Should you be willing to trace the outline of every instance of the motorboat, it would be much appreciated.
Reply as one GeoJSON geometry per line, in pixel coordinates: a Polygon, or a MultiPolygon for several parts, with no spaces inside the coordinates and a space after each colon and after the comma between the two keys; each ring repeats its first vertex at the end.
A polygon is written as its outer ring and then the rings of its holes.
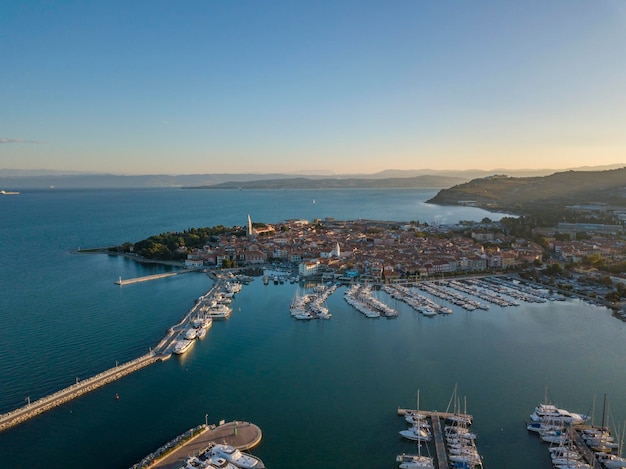
{"type": "Polygon", "coordinates": [[[530,419],[534,422],[547,421],[563,423],[570,425],[580,424],[589,419],[587,415],[569,412],[568,410],[558,408],[551,404],[540,404],[535,408],[534,412],[530,415],[530,419]]]}
{"type": "Polygon", "coordinates": [[[230,445],[217,444],[210,449],[210,453],[212,457],[216,456],[224,459],[239,468],[246,469],[264,469],[265,467],[262,461],[258,458],[249,454],[244,453],[230,445]]]}
{"type": "Polygon", "coordinates": [[[191,347],[194,343],[194,341],[192,340],[188,340],[184,339],[176,342],[175,347],[174,345],[173,353],[178,354],[183,354],[191,348],[191,347]]]}
{"type": "Polygon", "coordinates": [[[431,441],[432,437],[430,430],[426,428],[418,426],[414,426],[406,430],[403,430],[399,432],[401,436],[410,440],[417,441],[431,441]]]}

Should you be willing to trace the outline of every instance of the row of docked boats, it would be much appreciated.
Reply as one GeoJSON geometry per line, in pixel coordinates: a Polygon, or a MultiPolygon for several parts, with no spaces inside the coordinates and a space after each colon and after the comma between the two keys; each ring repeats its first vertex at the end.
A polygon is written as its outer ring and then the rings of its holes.
{"type": "Polygon", "coordinates": [[[174,346],[173,353],[178,354],[183,354],[191,348],[195,342],[195,339],[201,339],[205,337],[208,330],[212,327],[213,319],[210,317],[198,317],[192,321],[189,327],[184,331],[182,339],[179,339],[174,346]]]}
{"type": "Polygon", "coordinates": [[[538,434],[542,441],[550,444],[549,451],[553,466],[557,469],[597,469],[602,468],[611,469],[626,468],[626,459],[621,457],[621,444],[617,443],[608,428],[604,426],[604,416],[602,426],[585,425],[590,416],[559,408],[554,405],[545,403],[538,405],[530,416],[527,429],[538,434]]]}
{"type": "Polygon", "coordinates": [[[419,410],[419,392],[417,410],[403,410],[406,422],[410,425],[408,429],[399,432],[402,437],[416,442],[418,452],[409,454],[405,453],[395,456],[400,469],[435,469],[434,458],[429,455],[429,444],[434,438],[437,451],[438,459],[447,459],[447,461],[438,460],[438,467],[443,467],[448,461],[453,469],[482,469],[482,458],[479,454],[475,444],[476,436],[469,428],[472,422],[472,416],[456,411],[452,413],[424,412],[419,410]],[[434,435],[432,427],[428,420],[435,422],[437,435],[434,435]],[[445,419],[443,433],[441,434],[441,418],[445,419]],[[422,454],[422,447],[424,447],[427,454],[422,454]]]}
{"type": "Polygon", "coordinates": [[[313,293],[304,294],[298,289],[295,294],[290,306],[291,316],[299,320],[324,319],[329,319],[333,316],[329,311],[325,303],[327,299],[337,288],[338,284],[329,284],[327,285],[319,285],[315,287],[313,293]]]}
{"type": "Polygon", "coordinates": [[[175,354],[181,355],[188,351],[194,344],[196,339],[203,339],[212,325],[214,320],[225,319],[229,318],[232,312],[232,308],[228,305],[232,302],[233,297],[241,290],[242,286],[240,281],[233,279],[228,280],[220,279],[213,289],[206,294],[198,298],[190,312],[190,316],[196,316],[191,321],[189,325],[174,345],[173,352],[175,354]]]}
{"type": "Polygon", "coordinates": [[[197,456],[190,456],[179,469],[264,469],[265,465],[259,458],[248,453],[241,452],[240,450],[230,445],[222,444],[213,444],[197,456]]]}
{"type": "Polygon", "coordinates": [[[489,309],[488,305],[483,304],[466,295],[460,293],[449,287],[438,282],[427,281],[418,283],[417,287],[421,290],[429,294],[454,304],[466,310],[471,311],[478,309],[489,309]]]}
{"type": "Polygon", "coordinates": [[[420,313],[426,316],[435,316],[438,314],[452,314],[453,311],[449,307],[439,304],[411,289],[407,287],[399,285],[384,285],[383,290],[393,298],[397,299],[407,304],[420,313]]]}
{"type": "Polygon", "coordinates": [[[399,469],[435,469],[434,458],[430,456],[427,443],[432,440],[432,431],[431,426],[427,419],[427,415],[419,411],[419,391],[418,393],[418,401],[417,410],[413,411],[407,411],[405,414],[405,421],[410,425],[408,429],[399,432],[402,437],[416,442],[417,449],[417,453],[403,453],[396,456],[396,461],[399,465],[399,469]],[[422,448],[424,446],[426,454],[422,454],[422,448]]]}
{"type": "Polygon", "coordinates": [[[384,303],[374,296],[370,285],[356,283],[351,285],[344,294],[344,300],[368,318],[377,318],[381,316],[389,318],[394,318],[398,316],[398,311],[384,303]]]}
{"type": "Polygon", "coordinates": [[[228,319],[232,313],[232,307],[229,306],[236,293],[237,293],[242,289],[242,284],[238,281],[231,280],[218,284],[217,288],[209,294],[200,298],[201,301],[199,311],[205,316],[220,320],[221,319],[228,319]]]}
{"type": "Polygon", "coordinates": [[[496,277],[487,277],[483,278],[474,278],[417,282],[416,287],[431,295],[448,301],[469,311],[477,309],[489,310],[489,304],[505,307],[512,306],[519,306],[520,301],[528,303],[541,303],[551,300],[564,300],[564,297],[550,293],[544,289],[524,284],[518,281],[496,277]],[[475,301],[475,297],[486,302],[475,301]]]}

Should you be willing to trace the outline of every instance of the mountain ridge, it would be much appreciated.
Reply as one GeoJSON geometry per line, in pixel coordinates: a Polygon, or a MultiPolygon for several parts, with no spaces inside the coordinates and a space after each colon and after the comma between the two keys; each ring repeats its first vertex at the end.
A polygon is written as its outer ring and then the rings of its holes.
{"type": "MultiPolygon", "coordinates": [[[[478,178],[501,174],[517,177],[545,176],[559,171],[552,169],[533,169],[511,170],[504,169],[490,170],[438,170],[428,169],[406,170],[389,169],[370,174],[361,173],[353,174],[298,174],[298,172],[282,173],[217,173],[173,175],[163,174],[126,175],[122,174],[38,169],[32,170],[9,169],[0,169],[0,188],[31,189],[38,189],[51,187],[72,189],[85,188],[145,188],[203,186],[231,183],[239,185],[243,182],[291,179],[302,177],[315,180],[340,180],[361,179],[372,180],[410,178],[421,176],[433,176],[459,179],[455,183],[434,185],[441,188],[478,178]]],[[[626,166],[625,164],[590,167],[596,170],[610,169],[626,166]]]]}

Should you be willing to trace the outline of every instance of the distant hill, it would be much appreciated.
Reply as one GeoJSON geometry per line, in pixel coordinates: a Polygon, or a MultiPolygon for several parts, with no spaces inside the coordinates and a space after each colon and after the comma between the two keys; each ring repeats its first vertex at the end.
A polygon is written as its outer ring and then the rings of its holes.
{"type": "Polygon", "coordinates": [[[289,176],[278,174],[218,174],[184,175],[126,175],[104,174],[72,174],[22,175],[18,176],[5,174],[8,170],[0,170],[0,188],[23,189],[40,189],[52,186],[59,189],[110,188],[144,188],[177,187],[217,184],[227,181],[238,180],[242,181],[259,180],[266,178],[272,179],[289,176]]]}
{"type": "Polygon", "coordinates": [[[213,185],[193,187],[195,189],[335,189],[358,188],[437,188],[448,187],[467,181],[463,178],[440,176],[419,176],[406,178],[366,179],[358,178],[337,178],[315,179],[301,177],[284,179],[261,180],[246,182],[227,182],[213,185]]]}
{"type": "Polygon", "coordinates": [[[442,189],[429,203],[444,205],[455,205],[468,204],[494,210],[516,213],[531,213],[545,209],[550,209],[572,205],[598,203],[626,207],[626,168],[602,171],[565,171],[542,177],[515,178],[503,175],[497,175],[470,181],[450,188],[442,189]]]}
{"type": "MultiPolygon", "coordinates": [[[[391,169],[371,174],[332,174],[321,170],[314,174],[310,171],[260,174],[256,173],[222,173],[170,175],[162,174],[130,175],[37,169],[38,170],[0,169],[0,189],[39,189],[54,186],[59,189],[100,188],[133,188],[206,186],[217,185],[229,182],[239,188],[244,182],[271,181],[278,187],[278,180],[296,180],[303,178],[310,180],[327,180],[327,183],[320,183],[319,187],[335,187],[331,181],[345,181],[342,187],[355,187],[356,181],[363,180],[386,180],[390,186],[372,186],[368,183],[361,187],[433,187],[438,188],[447,187],[477,178],[482,178],[498,174],[505,174],[516,177],[544,176],[556,172],[550,169],[490,170],[437,170],[429,169],[407,170],[397,170],[391,169]],[[418,177],[438,177],[443,179],[435,179],[409,180],[418,177]]],[[[588,170],[606,170],[624,166],[623,164],[588,168],[577,168],[588,170]]]]}

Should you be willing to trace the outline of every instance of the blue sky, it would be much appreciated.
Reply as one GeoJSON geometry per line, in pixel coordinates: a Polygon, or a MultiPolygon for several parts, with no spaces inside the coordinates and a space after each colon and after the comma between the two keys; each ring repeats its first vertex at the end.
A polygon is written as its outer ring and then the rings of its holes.
{"type": "Polygon", "coordinates": [[[10,0],[0,3],[0,168],[114,172],[119,174],[330,171],[336,173],[372,173],[386,169],[561,168],[626,162],[626,2],[618,0],[485,1],[481,0],[333,1],[132,1],[70,2],[10,0]]]}

